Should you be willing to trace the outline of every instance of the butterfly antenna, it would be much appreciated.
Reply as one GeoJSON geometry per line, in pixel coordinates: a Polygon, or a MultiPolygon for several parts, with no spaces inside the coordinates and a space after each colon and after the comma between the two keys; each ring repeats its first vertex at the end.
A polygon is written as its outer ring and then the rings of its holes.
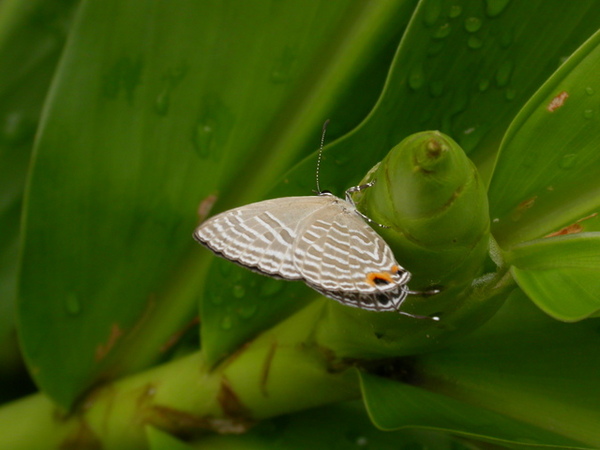
{"type": "Polygon", "coordinates": [[[316,182],[317,194],[321,194],[320,184],[319,182],[320,166],[321,162],[324,143],[327,127],[331,119],[327,119],[324,123],[322,129],[322,133],[319,150],[318,155],[316,170],[316,182]]]}

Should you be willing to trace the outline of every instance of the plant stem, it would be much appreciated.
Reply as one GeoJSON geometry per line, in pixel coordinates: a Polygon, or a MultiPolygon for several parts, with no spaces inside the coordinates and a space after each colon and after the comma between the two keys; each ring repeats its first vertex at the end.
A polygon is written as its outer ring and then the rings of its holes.
{"type": "Polygon", "coordinates": [[[316,302],[260,336],[215,368],[208,367],[200,351],[177,360],[101,387],[91,393],[72,414],[63,414],[45,395],[39,394],[9,404],[0,410],[0,448],[22,449],[39,448],[145,448],[145,425],[151,425],[180,436],[188,436],[211,432],[228,433],[244,432],[260,419],[359,397],[359,386],[352,370],[334,372],[330,370],[327,357],[311,340],[312,331],[305,325],[321,313],[322,304],[316,302]]]}

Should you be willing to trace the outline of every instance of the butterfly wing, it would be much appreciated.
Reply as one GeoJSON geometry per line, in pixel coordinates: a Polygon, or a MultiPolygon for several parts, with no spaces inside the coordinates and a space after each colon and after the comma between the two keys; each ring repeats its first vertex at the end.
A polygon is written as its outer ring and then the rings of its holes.
{"type": "Polygon", "coordinates": [[[314,289],[326,296],[351,306],[378,311],[397,310],[409,292],[406,285],[411,275],[397,263],[391,250],[387,244],[357,213],[353,205],[331,195],[329,207],[307,217],[299,230],[294,251],[294,260],[303,279],[314,289]]]}
{"type": "Polygon", "coordinates": [[[262,201],[230,210],[217,215],[202,223],[194,232],[195,239],[217,254],[242,266],[266,275],[292,280],[303,278],[293,261],[293,250],[298,228],[306,218],[325,206],[324,198],[317,196],[288,197],[262,201]]]}

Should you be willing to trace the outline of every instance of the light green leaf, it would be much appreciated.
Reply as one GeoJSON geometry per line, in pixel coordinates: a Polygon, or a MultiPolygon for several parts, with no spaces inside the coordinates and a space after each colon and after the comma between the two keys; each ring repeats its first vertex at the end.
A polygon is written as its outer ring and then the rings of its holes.
{"type": "Polygon", "coordinates": [[[600,444],[600,405],[597,399],[600,360],[594,356],[600,352],[600,339],[597,320],[591,319],[573,324],[559,322],[543,313],[517,289],[496,316],[465,340],[444,350],[420,356],[415,360],[413,379],[417,380],[419,387],[443,395],[481,410],[491,412],[540,430],[539,437],[532,436],[539,443],[560,445],[568,440],[577,441],[588,448],[599,448],[600,444]],[[562,436],[563,440],[547,440],[548,433],[562,436]]]}
{"type": "Polygon", "coordinates": [[[370,415],[374,423],[383,430],[393,430],[411,428],[419,428],[447,432],[472,439],[496,443],[518,448],[536,447],[565,448],[587,448],[574,441],[498,414],[454,399],[406,384],[366,373],[361,373],[361,377],[364,399],[370,415]]]}
{"type": "Polygon", "coordinates": [[[181,441],[175,437],[161,430],[148,425],[146,428],[146,435],[148,439],[149,449],[152,450],[190,450],[195,448],[181,441]]]}
{"type": "Polygon", "coordinates": [[[509,261],[513,265],[511,271],[519,286],[538,307],[555,318],[565,321],[577,321],[595,314],[600,310],[600,233],[583,233],[532,241],[514,247],[508,255],[509,261]]]}
{"type": "Polygon", "coordinates": [[[600,79],[596,76],[600,68],[600,31],[573,54],[531,99],[514,121],[503,142],[501,151],[489,189],[491,216],[493,220],[492,231],[501,247],[509,248],[521,242],[541,237],[587,216],[600,208],[600,154],[598,150],[600,143],[600,110],[597,105],[600,92],[600,79]]]}

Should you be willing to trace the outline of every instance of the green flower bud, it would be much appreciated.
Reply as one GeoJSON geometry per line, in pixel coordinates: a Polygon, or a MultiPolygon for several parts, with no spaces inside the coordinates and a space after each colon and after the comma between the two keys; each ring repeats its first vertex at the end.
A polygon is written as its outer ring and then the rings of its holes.
{"type": "Polygon", "coordinates": [[[360,310],[329,302],[326,307],[329,312],[320,323],[316,333],[317,341],[339,358],[364,359],[406,355],[438,348],[478,327],[493,315],[501,304],[505,288],[502,282],[502,274],[490,274],[480,279],[486,263],[490,263],[488,249],[490,240],[488,206],[486,190],[474,165],[452,139],[438,132],[422,132],[406,138],[369,172],[361,184],[374,181],[374,185],[357,193],[353,197],[359,210],[382,227],[372,224],[391,247],[398,262],[413,275],[408,285],[413,292],[440,288],[440,293],[425,296],[409,295],[401,307],[403,311],[419,315],[440,318],[436,320],[411,318],[393,312],[385,313],[360,310]]]}
{"type": "Polygon", "coordinates": [[[489,217],[486,190],[473,163],[469,160],[463,150],[450,138],[436,131],[418,133],[407,138],[393,148],[383,161],[370,171],[363,183],[375,180],[375,185],[355,196],[358,208],[374,221],[388,228],[375,227],[392,248],[399,263],[412,273],[417,286],[422,289],[434,284],[447,288],[468,285],[481,273],[482,264],[487,254],[489,238],[489,217]]]}

